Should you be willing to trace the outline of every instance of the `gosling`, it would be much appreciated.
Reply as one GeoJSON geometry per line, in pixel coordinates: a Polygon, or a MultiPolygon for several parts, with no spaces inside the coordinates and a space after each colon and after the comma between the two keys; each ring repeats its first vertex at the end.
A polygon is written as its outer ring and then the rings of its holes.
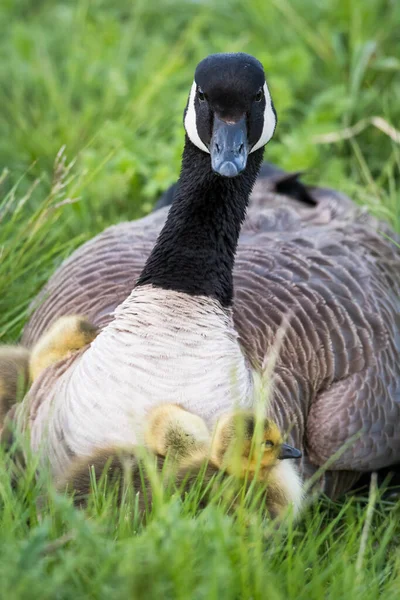
{"type": "Polygon", "coordinates": [[[266,503],[269,512],[273,518],[281,517],[291,505],[294,517],[298,515],[303,503],[303,489],[302,482],[294,463],[285,459],[298,459],[302,456],[301,451],[284,442],[279,428],[274,422],[267,418],[258,420],[256,415],[250,411],[235,411],[222,416],[217,422],[211,447],[211,460],[221,469],[230,474],[243,479],[254,479],[266,483],[266,503]]]}
{"type": "Polygon", "coordinates": [[[158,405],[150,411],[146,420],[144,430],[144,442],[147,448],[156,454],[164,457],[168,455],[171,460],[178,461],[188,460],[207,455],[211,442],[211,436],[206,424],[202,418],[175,404],[158,405]]]}
{"type": "Polygon", "coordinates": [[[31,351],[29,368],[30,378],[32,382],[36,380],[45,368],[69,356],[92,342],[96,337],[98,333],[98,329],[84,317],[80,315],[69,315],[60,318],[42,335],[31,351]]]}

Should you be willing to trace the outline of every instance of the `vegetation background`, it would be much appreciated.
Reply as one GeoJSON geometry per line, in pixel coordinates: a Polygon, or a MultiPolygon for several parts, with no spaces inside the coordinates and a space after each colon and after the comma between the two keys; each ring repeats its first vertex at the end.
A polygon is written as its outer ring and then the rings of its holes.
{"type": "MultiPolygon", "coordinates": [[[[112,223],[141,216],[150,210],[155,200],[178,176],[183,137],[182,114],[197,62],[212,51],[242,51],[252,53],[263,61],[280,121],[275,138],[267,148],[266,158],[287,169],[306,169],[306,180],[340,189],[400,229],[400,134],[395,131],[400,121],[400,4],[399,0],[201,0],[1,0],[0,15],[0,342],[16,341],[25,322],[28,304],[58,265],[73,249],[112,223]]],[[[216,501],[198,515],[195,496],[182,503],[175,498],[159,498],[147,528],[143,529],[128,505],[119,512],[100,494],[87,515],[74,510],[67,499],[56,496],[45,480],[35,483],[32,469],[15,490],[11,489],[7,457],[0,457],[0,598],[250,598],[277,599],[400,598],[400,504],[373,491],[367,499],[356,495],[334,504],[324,500],[308,511],[299,525],[277,532],[260,512],[229,514],[216,501]],[[45,509],[38,508],[44,493],[50,505],[45,509]]]]}

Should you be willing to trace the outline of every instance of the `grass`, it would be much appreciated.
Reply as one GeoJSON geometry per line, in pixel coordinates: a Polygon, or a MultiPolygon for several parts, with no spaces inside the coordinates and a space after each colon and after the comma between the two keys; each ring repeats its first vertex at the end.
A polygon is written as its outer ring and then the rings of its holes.
{"type": "MultiPolygon", "coordinates": [[[[280,121],[275,139],[267,148],[266,157],[288,169],[305,169],[309,181],[339,188],[400,230],[400,144],[372,124],[356,134],[358,122],[378,116],[394,128],[400,121],[400,62],[398,56],[399,2],[384,0],[248,0],[194,1],[174,0],[132,1],[80,0],[3,0],[0,7],[0,148],[0,338],[2,342],[16,341],[26,320],[27,307],[44,282],[72,250],[110,224],[146,214],[159,194],[178,176],[183,136],[182,113],[197,61],[210,52],[243,50],[254,54],[264,63],[280,121]],[[350,128],[349,139],[341,139],[346,128],[350,128]],[[335,131],[334,143],[325,135],[335,131]]],[[[299,524],[277,532],[259,511],[228,514],[217,500],[199,514],[195,494],[182,502],[173,496],[159,499],[145,529],[140,523],[130,502],[119,512],[105,499],[84,512],[75,511],[68,500],[56,494],[44,476],[36,482],[31,468],[16,490],[11,490],[8,459],[0,455],[0,598],[165,598],[266,598],[277,599],[398,598],[400,594],[400,504],[380,498],[353,496],[335,504],[324,500],[308,510],[299,524]],[[37,508],[46,497],[46,508],[37,508]]]]}

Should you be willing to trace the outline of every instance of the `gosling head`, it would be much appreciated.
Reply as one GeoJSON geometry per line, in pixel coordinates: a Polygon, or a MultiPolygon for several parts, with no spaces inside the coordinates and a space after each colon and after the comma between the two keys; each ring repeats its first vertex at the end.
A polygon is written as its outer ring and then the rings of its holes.
{"type": "Polygon", "coordinates": [[[257,472],[261,478],[281,460],[301,458],[301,452],[283,441],[281,431],[275,423],[267,418],[259,420],[253,412],[245,411],[238,411],[229,413],[220,418],[216,427],[212,444],[212,458],[220,467],[237,476],[243,477],[247,475],[252,476],[257,472]]]}
{"type": "Polygon", "coordinates": [[[187,135],[192,144],[204,152],[210,154],[212,171],[225,177],[234,177],[241,173],[246,167],[248,155],[264,147],[272,137],[277,123],[277,119],[262,64],[252,56],[243,53],[212,54],[198,64],[184,116],[184,124],[187,135]]]}
{"type": "Polygon", "coordinates": [[[190,457],[199,452],[204,452],[208,447],[210,443],[210,433],[205,423],[202,418],[184,409],[178,405],[170,404],[157,406],[150,411],[147,417],[144,430],[144,440],[147,447],[158,455],[165,456],[169,456],[174,459],[181,459],[190,457]]]}

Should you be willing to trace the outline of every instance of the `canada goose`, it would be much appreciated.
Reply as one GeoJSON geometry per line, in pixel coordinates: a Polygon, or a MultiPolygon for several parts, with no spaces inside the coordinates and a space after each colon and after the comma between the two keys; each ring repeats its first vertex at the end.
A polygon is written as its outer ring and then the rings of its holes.
{"type": "Polygon", "coordinates": [[[235,250],[249,195],[261,162],[264,146],[273,134],[276,118],[261,65],[251,57],[240,55],[212,55],[198,65],[185,114],[186,136],[181,176],[172,204],[136,222],[114,225],[76,251],[50,280],[26,329],[22,341],[31,346],[52,321],[66,313],[83,313],[102,330],[89,349],[42,373],[16,414],[21,428],[30,427],[32,448],[43,445],[56,475],[76,456],[89,456],[98,448],[135,443],[136,431],[151,406],[174,401],[204,418],[208,426],[231,407],[250,408],[253,403],[253,378],[275,357],[268,415],[289,437],[289,442],[303,451],[301,475],[308,478],[330,458],[329,470],[321,477],[320,488],[332,497],[351,486],[362,473],[398,463],[400,458],[400,252],[391,229],[331,190],[307,188],[316,205],[265,191],[262,204],[252,201],[235,250]],[[285,318],[288,323],[280,346],[275,345],[285,318]],[[243,169],[237,177],[227,177],[243,169]]]}

